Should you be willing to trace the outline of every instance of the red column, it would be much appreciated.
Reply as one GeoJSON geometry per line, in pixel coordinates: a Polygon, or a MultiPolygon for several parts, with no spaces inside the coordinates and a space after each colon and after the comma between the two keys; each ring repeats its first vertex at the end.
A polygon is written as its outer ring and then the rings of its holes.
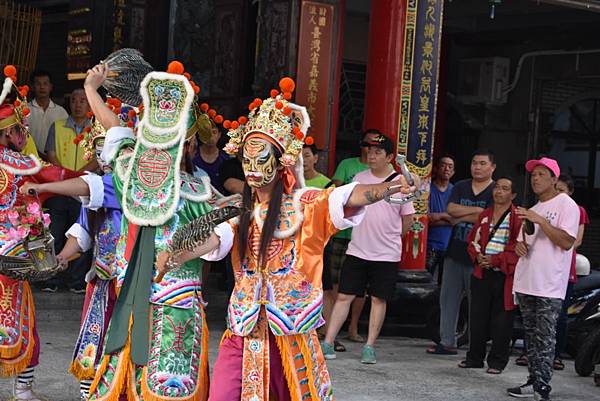
{"type": "Polygon", "coordinates": [[[399,128],[400,97],[404,32],[403,20],[405,20],[406,0],[379,0],[371,2],[368,60],[366,82],[365,105],[364,128],[375,128],[391,138],[396,139],[399,128]]]}

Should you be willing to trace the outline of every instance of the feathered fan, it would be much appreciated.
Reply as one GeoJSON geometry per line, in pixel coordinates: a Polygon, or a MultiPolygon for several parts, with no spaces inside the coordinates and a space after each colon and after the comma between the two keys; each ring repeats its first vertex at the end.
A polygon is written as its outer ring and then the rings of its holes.
{"type": "MultiPolygon", "coordinates": [[[[152,66],[144,59],[142,53],[136,49],[128,48],[123,48],[112,53],[102,62],[108,66],[109,71],[107,79],[104,81],[103,86],[110,94],[125,103],[134,106],[141,104],[142,100],[139,89],[142,81],[146,75],[154,70],[152,66]]],[[[87,73],[73,73],[68,75],[68,80],[74,80],[85,79],[87,73]]]]}
{"type": "MultiPolygon", "coordinates": [[[[198,246],[207,241],[216,226],[230,219],[237,217],[242,213],[243,209],[233,206],[227,206],[215,209],[208,213],[195,219],[178,229],[173,235],[171,244],[166,251],[171,255],[176,255],[184,251],[192,251],[198,246]]],[[[165,268],[159,270],[159,273],[155,280],[157,282],[161,282],[163,275],[169,271],[165,268]]]]}

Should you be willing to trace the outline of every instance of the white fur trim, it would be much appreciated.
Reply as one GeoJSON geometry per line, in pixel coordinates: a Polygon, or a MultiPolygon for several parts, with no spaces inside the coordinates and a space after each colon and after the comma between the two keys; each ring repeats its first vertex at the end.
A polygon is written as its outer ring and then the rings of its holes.
{"type": "Polygon", "coordinates": [[[288,102],[287,106],[291,109],[298,112],[302,115],[303,121],[303,123],[301,127],[299,127],[302,133],[306,134],[308,130],[310,127],[310,118],[306,108],[303,106],[298,105],[294,103],[288,102]]]}
{"type": "MultiPolygon", "coordinates": [[[[281,239],[288,238],[295,234],[302,224],[304,219],[303,208],[300,198],[309,190],[315,190],[311,188],[303,188],[296,191],[293,195],[292,203],[296,220],[288,229],[282,230],[274,230],[274,238],[281,239]]],[[[264,222],[260,217],[260,206],[261,205],[257,204],[254,209],[253,213],[253,217],[260,231],[262,231],[263,226],[264,222]]]]}
{"type": "Polygon", "coordinates": [[[157,149],[164,149],[173,147],[184,138],[187,132],[187,125],[189,117],[189,110],[192,104],[195,94],[189,80],[182,75],[172,74],[164,72],[153,71],[146,75],[140,86],[142,88],[146,88],[150,80],[172,80],[181,82],[184,86],[186,90],[186,95],[183,106],[180,112],[182,114],[177,124],[168,128],[155,127],[150,124],[150,101],[147,90],[141,90],[145,113],[144,114],[138,128],[138,138],[145,146],[157,149]],[[171,133],[178,131],[173,139],[164,143],[159,144],[147,141],[144,136],[143,129],[146,126],[154,133],[159,135],[171,133]]]}
{"type": "Polygon", "coordinates": [[[10,92],[12,88],[13,82],[9,77],[6,77],[3,84],[2,91],[0,94],[0,105],[3,104],[6,98],[10,92]]]}
{"type": "Polygon", "coordinates": [[[117,151],[119,147],[120,142],[125,139],[129,139],[136,140],[132,130],[127,127],[116,126],[108,129],[105,139],[105,143],[103,149],[101,153],[101,158],[103,162],[107,165],[111,163],[116,156],[117,151]]]}
{"type": "Polygon", "coordinates": [[[231,225],[226,222],[217,225],[214,229],[214,233],[219,237],[220,241],[219,247],[208,253],[202,256],[201,258],[207,261],[217,261],[225,258],[232,248],[233,246],[234,236],[233,231],[231,225]]]}
{"type": "Polygon", "coordinates": [[[181,191],[181,197],[188,200],[195,202],[204,202],[209,200],[212,198],[213,194],[212,190],[213,188],[210,181],[210,177],[208,176],[193,177],[186,173],[182,173],[181,186],[182,187],[186,185],[186,180],[197,181],[201,181],[205,191],[206,192],[195,194],[185,191],[186,190],[181,191]]]}
{"type": "Polygon", "coordinates": [[[27,156],[20,154],[19,155],[32,160],[34,164],[34,167],[27,169],[16,169],[11,166],[5,164],[0,161],[0,168],[5,170],[12,174],[17,175],[30,175],[37,174],[41,170],[42,166],[41,162],[36,156],[32,154],[27,156]]]}
{"type": "Polygon", "coordinates": [[[364,217],[366,211],[366,207],[357,208],[357,213],[352,216],[348,217],[345,216],[344,208],[354,189],[358,183],[354,182],[335,188],[331,193],[328,200],[329,204],[329,211],[330,217],[335,227],[340,230],[356,226],[361,222],[364,217]]]}
{"type": "Polygon", "coordinates": [[[92,239],[88,233],[79,223],[74,223],[64,235],[68,238],[70,236],[76,238],[78,245],[82,252],[86,252],[87,250],[91,249],[92,245],[92,239]]]}
{"type": "Polygon", "coordinates": [[[149,125],[150,100],[145,90],[141,90],[145,111],[143,119],[138,128],[138,139],[134,151],[134,155],[138,154],[139,148],[142,144],[148,148],[159,149],[164,149],[173,147],[178,144],[179,147],[176,160],[174,162],[174,174],[173,181],[174,199],[171,205],[163,214],[151,219],[145,219],[132,215],[131,211],[126,200],[129,191],[130,177],[135,163],[130,163],[125,174],[122,196],[123,211],[129,221],[138,225],[143,225],[158,226],[167,222],[174,214],[179,202],[181,190],[180,165],[183,155],[184,141],[187,130],[187,123],[189,115],[189,110],[192,104],[194,96],[194,92],[188,80],[184,76],[160,72],[150,72],[144,79],[141,84],[141,88],[146,88],[149,80],[153,79],[164,80],[177,80],[183,83],[186,90],[186,95],[181,113],[180,121],[174,126],[169,128],[162,128],[152,127],[153,132],[159,133],[166,133],[178,130],[177,134],[173,140],[159,145],[145,141],[142,131],[144,125],[149,125]]]}
{"type": "Polygon", "coordinates": [[[92,210],[96,210],[103,206],[104,200],[104,185],[102,177],[98,175],[93,173],[87,172],[87,174],[79,177],[88,184],[90,195],[88,196],[83,196],[79,197],[80,202],[82,203],[82,207],[87,208],[92,210]]]}

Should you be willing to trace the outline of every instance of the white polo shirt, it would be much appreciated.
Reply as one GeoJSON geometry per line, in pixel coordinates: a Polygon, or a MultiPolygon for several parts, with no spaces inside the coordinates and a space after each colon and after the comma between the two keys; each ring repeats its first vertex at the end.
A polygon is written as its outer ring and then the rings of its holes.
{"type": "Polygon", "coordinates": [[[38,151],[43,152],[45,148],[48,132],[50,127],[56,120],[67,119],[68,115],[64,108],[56,104],[51,99],[47,109],[45,110],[40,106],[38,104],[35,98],[29,105],[30,113],[28,117],[28,123],[31,135],[35,142],[38,151]]]}

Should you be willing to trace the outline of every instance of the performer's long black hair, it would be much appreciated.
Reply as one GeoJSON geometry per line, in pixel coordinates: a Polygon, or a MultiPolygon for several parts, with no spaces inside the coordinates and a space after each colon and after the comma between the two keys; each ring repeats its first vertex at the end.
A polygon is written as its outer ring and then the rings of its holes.
{"type": "MultiPolygon", "coordinates": [[[[261,233],[258,262],[258,266],[261,267],[266,263],[266,256],[267,250],[274,236],[274,232],[277,226],[280,213],[283,193],[284,189],[282,180],[278,172],[275,176],[275,185],[269,201],[267,215],[261,233]]],[[[246,249],[248,245],[250,224],[253,211],[253,194],[251,189],[246,181],[243,191],[243,207],[244,211],[240,218],[239,229],[238,252],[241,264],[246,255],[246,249]]],[[[275,148],[276,157],[278,161],[281,155],[277,148],[275,148]]]]}

